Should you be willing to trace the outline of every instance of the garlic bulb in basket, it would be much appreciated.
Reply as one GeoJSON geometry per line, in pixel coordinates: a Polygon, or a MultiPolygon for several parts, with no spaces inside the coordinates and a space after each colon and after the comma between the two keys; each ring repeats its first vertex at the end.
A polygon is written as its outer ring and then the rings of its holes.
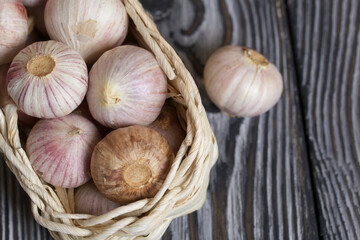
{"type": "Polygon", "coordinates": [[[75,188],[87,182],[90,178],[90,162],[92,151],[95,146],[101,139],[100,134],[94,124],[82,116],[75,114],[70,114],[61,118],[41,120],[35,124],[29,135],[26,145],[26,152],[33,167],[40,177],[45,181],[57,187],[70,188],[75,188]]]}
{"type": "Polygon", "coordinates": [[[91,175],[99,191],[112,201],[122,204],[128,203],[145,198],[153,197],[158,191],[162,185],[169,171],[174,158],[174,155],[166,139],[153,129],[137,125],[124,128],[120,128],[113,131],[97,144],[94,150],[91,160],[91,175]]]}
{"type": "Polygon", "coordinates": [[[111,128],[115,128],[132,125],[148,125],[157,118],[166,99],[167,89],[167,78],[161,69],[152,53],[140,47],[128,45],[124,45],[110,50],[103,54],[93,66],[89,75],[89,87],[87,95],[87,100],[91,114],[100,123],[111,128]]]}
{"type": "Polygon", "coordinates": [[[164,104],[163,108],[162,108],[161,112],[155,121],[148,126],[150,128],[155,130],[165,137],[172,149],[175,155],[178,151],[182,143],[185,138],[186,134],[179,121],[177,113],[176,108],[170,104],[164,104]]]}
{"type": "Polygon", "coordinates": [[[21,110],[28,115],[40,118],[53,118],[65,116],[70,113],[77,107],[78,107],[84,98],[88,87],[88,77],[86,64],[79,54],[74,50],[64,44],[54,41],[47,41],[43,42],[37,42],[28,46],[24,49],[15,57],[10,66],[7,76],[8,86],[7,85],[8,93],[21,110]]]}
{"type": "Polygon", "coordinates": [[[122,205],[113,202],[108,199],[102,194],[99,191],[96,187],[93,181],[90,181],[85,184],[79,187],[75,191],[75,195],[74,199],[75,205],[75,212],[78,213],[95,215],[96,216],[101,215],[122,205]]]}
{"type": "Polygon", "coordinates": [[[0,65],[5,64],[10,62],[14,57],[24,46],[27,39],[28,31],[27,15],[26,10],[22,3],[19,1],[12,1],[6,0],[4,1],[0,1],[0,61],[0,65]]]}
{"type": "Polygon", "coordinates": [[[49,0],[46,5],[44,16],[47,31],[51,39],[65,43],[78,51],[88,64],[94,62],[104,52],[122,43],[126,36],[128,25],[128,17],[124,6],[120,0],[49,0]]]}
{"type": "Polygon", "coordinates": [[[204,71],[204,82],[206,90],[210,98],[220,109],[229,114],[240,117],[249,117],[256,116],[265,112],[275,105],[281,96],[283,88],[283,83],[281,74],[276,67],[272,64],[262,55],[254,50],[237,46],[226,46],[219,49],[214,53],[210,57],[206,63],[204,71]]]}

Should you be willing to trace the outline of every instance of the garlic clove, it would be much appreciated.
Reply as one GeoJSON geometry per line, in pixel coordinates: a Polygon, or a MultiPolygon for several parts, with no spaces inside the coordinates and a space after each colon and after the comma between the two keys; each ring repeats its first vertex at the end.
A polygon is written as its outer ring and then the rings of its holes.
{"type": "Polygon", "coordinates": [[[91,175],[99,191],[112,201],[122,204],[126,204],[140,199],[154,197],[162,185],[169,171],[174,158],[171,148],[164,137],[154,130],[143,126],[130,126],[132,127],[120,128],[113,131],[97,144],[94,150],[91,161],[91,175]]]}
{"type": "Polygon", "coordinates": [[[28,26],[27,19],[28,21],[26,10],[22,3],[19,1],[11,1],[8,0],[0,2],[0,30],[1,34],[0,41],[0,65],[2,65],[10,62],[15,56],[24,46],[27,38],[28,32],[28,26]]]}
{"type": "Polygon", "coordinates": [[[97,216],[101,215],[121,206],[120,204],[111,201],[98,191],[93,181],[89,181],[89,182],[79,187],[75,191],[75,196],[74,200],[75,202],[75,213],[89,214],[97,216]]]}
{"type": "Polygon", "coordinates": [[[276,67],[272,64],[262,55],[254,50],[242,47],[234,46],[224,46],[213,53],[206,63],[204,71],[204,81],[205,87],[210,99],[223,111],[231,115],[241,117],[250,117],[259,115],[267,111],[275,105],[281,96],[283,89],[283,82],[281,74],[276,67]]]}
{"type": "Polygon", "coordinates": [[[122,1],[116,0],[98,1],[100,0],[49,0],[46,5],[44,17],[47,31],[51,39],[65,43],[78,51],[88,64],[95,61],[101,54],[110,49],[121,44],[124,40],[126,36],[128,27],[128,16],[122,1]]]}
{"type": "Polygon", "coordinates": [[[47,41],[43,42],[37,42],[28,46],[24,49],[15,57],[10,66],[7,76],[8,85],[7,87],[9,95],[23,112],[31,116],[41,118],[53,118],[65,116],[70,113],[77,107],[78,107],[84,98],[88,87],[88,77],[86,64],[78,53],[74,50],[61,43],[54,41],[47,41]]]}
{"type": "Polygon", "coordinates": [[[57,187],[70,188],[75,188],[87,182],[91,178],[89,173],[91,156],[94,146],[101,140],[101,136],[94,124],[87,119],[79,115],[74,114],[70,114],[61,118],[41,120],[35,124],[29,135],[26,145],[26,151],[30,161],[34,169],[37,173],[44,181],[57,187]]]}
{"type": "Polygon", "coordinates": [[[163,108],[162,108],[161,112],[155,121],[148,126],[150,128],[155,130],[165,137],[172,149],[175,155],[179,149],[182,143],[185,138],[186,134],[179,121],[177,113],[176,108],[170,104],[164,104],[163,108]]]}
{"type": "Polygon", "coordinates": [[[91,114],[96,120],[105,126],[112,128],[122,127],[132,125],[148,125],[157,118],[166,99],[167,89],[167,79],[151,52],[139,47],[130,45],[124,45],[108,51],[101,56],[91,69],[89,76],[89,88],[87,94],[87,100],[91,114]]]}

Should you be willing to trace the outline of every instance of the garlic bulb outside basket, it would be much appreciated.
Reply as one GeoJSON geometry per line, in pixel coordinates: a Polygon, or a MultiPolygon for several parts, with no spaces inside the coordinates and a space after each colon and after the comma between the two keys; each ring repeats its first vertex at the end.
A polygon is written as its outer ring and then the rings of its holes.
{"type": "Polygon", "coordinates": [[[265,112],[275,105],[281,96],[283,89],[283,82],[281,74],[276,67],[272,64],[262,55],[254,50],[237,46],[224,46],[213,53],[206,63],[204,71],[204,81],[206,90],[211,100],[223,111],[231,115],[242,117],[249,117],[256,116],[265,112]]]}
{"type": "Polygon", "coordinates": [[[77,50],[87,63],[95,61],[102,53],[122,43],[126,37],[128,25],[128,17],[124,6],[120,0],[49,0],[46,5],[44,16],[46,28],[50,38],[64,43],[77,50]]]}
{"type": "Polygon", "coordinates": [[[53,41],[47,41],[43,42],[37,42],[28,46],[24,49],[15,57],[10,66],[7,76],[8,86],[8,93],[21,110],[28,115],[40,118],[52,118],[61,117],[71,113],[74,109],[80,105],[85,96],[88,86],[88,76],[86,64],[79,54],[74,50],[67,46],[59,42],[53,41]]]}
{"type": "Polygon", "coordinates": [[[2,0],[0,3],[0,65],[2,65],[10,62],[14,57],[24,46],[27,39],[28,31],[27,15],[26,10],[22,3],[19,1],[14,1],[2,0]]]}

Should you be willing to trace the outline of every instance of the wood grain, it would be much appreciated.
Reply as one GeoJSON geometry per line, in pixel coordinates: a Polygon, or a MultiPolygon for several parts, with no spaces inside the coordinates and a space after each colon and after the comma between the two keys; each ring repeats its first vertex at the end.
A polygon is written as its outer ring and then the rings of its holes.
{"type": "Polygon", "coordinates": [[[360,2],[356,0],[349,0],[341,1],[337,0],[303,1],[288,0],[293,39],[299,78],[307,137],[311,160],[311,166],[314,180],[317,211],[319,218],[319,233],[326,239],[360,239],[360,115],[359,111],[360,73],[360,2]]]}
{"type": "Polygon", "coordinates": [[[209,119],[219,143],[220,157],[211,174],[211,180],[208,192],[208,197],[203,208],[196,213],[173,222],[170,226],[165,239],[317,239],[318,235],[308,163],[308,157],[304,138],[295,71],[285,8],[284,1],[247,1],[243,0],[231,1],[219,0],[215,1],[207,0],[175,0],[171,6],[172,10],[162,19],[156,21],[161,33],[177,51],[194,77],[200,90],[209,119]],[[225,44],[243,45],[260,51],[274,63],[283,73],[285,85],[284,93],[278,105],[268,113],[256,118],[239,119],[226,117],[209,101],[204,88],[202,77],[205,62],[213,51],[225,44]],[[190,230],[184,226],[189,226],[190,230]]]}
{"type": "MultiPolygon", "coordinates": [[[[142,0],[145,6],[151,11],[162,34],[177,51],[194,77],[200,90],[209,119],[219,144],[220,156],[212,172],[207,198],[202,209],[194,213],[174,220],[162,239],[193,239],[205,240],[232,239],[317,239],[318,235],[306,145],[299,102],[296,74],[287,21],[286,8],[283,0],[160,0],[142,0]],[[275,108],[259,117],[242,119],[226,117],[211,103],[206,94],[202,79],[202,74],[205,62],[212,52],[224,44],[235,44],[254,48],[262,53],[279,68],[284,77],[284,94],[275,108]]],[[[35,223],[31,216],[29,200],[3,162],[0,162],[1,228],[2,239],[51,239],[49,234],[35,223]]]]}
{"type": "Polygon", "coordinates": [[[2,156],[0,156],[0,203],[1,205],[0,210],[1,222],[0,231],[2,240],[23,239],[25,240],[30,239],[45,239],[43,240],[52,239],[48,231],[36,223],[31,212],[30,204],[30,200],[26,193],[22,189],[16,179],[3,160],[2,156]]]}

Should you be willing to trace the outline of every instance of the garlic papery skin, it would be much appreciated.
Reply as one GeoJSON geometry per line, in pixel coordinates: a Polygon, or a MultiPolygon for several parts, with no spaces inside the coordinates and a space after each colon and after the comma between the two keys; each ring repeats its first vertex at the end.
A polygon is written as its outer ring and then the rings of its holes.
{"type": "Polygon", "coordinates": [[[251,117],[259,115],[267,111],[275,105],[281,96],[283,89],[283,82],[281,74],[276,67],[272,64],[262,55],[254,50],[237,46],[224,46],[213,53],[206,63],[204,71],[204,84],[209,97],[221,110],[228,114],[239,117],[251,117]]]}
{"type": "Polygon", "coordinates": [[[90,161],[92,152],[95,146],[101,139],[100,134],[94,124],[82,116],[74,114],[70,114],[61,118],[40,120],[32,129],[27,140],[26,147],[26,151],[30,161],[34,169],[37,173],[44,181],[57,187],[70,188],[75,188],[87,182],[90,178],[90,161]]]}
{"type": "Polygon", "coordinates": [[[155,130],[165,137],[172,149],[175,155],[180,147],[186,135],[186,133],[182,127],[179,121],[177,113],[176,108],[170,104],[164,104],[164,105],[159,115],[155,121],[148,126],[150,128],[155,130]]]}
{"type": "Polygon", "coordinates": [[[0,2],[0,61],[0,65],[2,65],[11,62],[14,57],[25,45],[27,39],[28,31],[27,15],[26,10],[22,3],[19,1],[14,1],[4,0],[0,2]]]}
{"type": "Polygon", "coordinates": [[[75,213],[88,214],[98,216],[108,212],[116,208],[121,206],[120,204],[113,202],[108,199],[102,194],[99,191],[96,187],[93,181],[90,181],[85,184],[75,189],[75,196],[74,200],[75,204],[75,213]]]}
{"type": "Polygon", "coordinates": [[[140,199],[153,197],[161,187],[166,178],[174,159],[174,155],[169,145],[164,137],[154,130],[143,126],[137,125],[118,129],[113,131],[97,144],[94,150],[91,161],[91,176],[99,191],[112,201],[122,204],[126,204],[140,199]]]}
{"type": "Polygon", "coordinates": [[[124,45],[105,52],[93,66],[89,75],[89,87],[87,95],[87,100],[91,114],[96,120],[105,126],[112,128],[122,127],[132,125],[148,125],[157,118],[166,99],[167,89],[167,79],[151,52],[139,47],[130,45],[124,45]]]}
{"type": "Polygon", "coordinates": [[[24,49],[15,57],[10,66],[7,76],[8,86],[7,85],[8,93],[21,110],[28,115],[40,118],[55,118],[67,115],[80,105],[86,94],[88,83],[88,76],[86,64],[79,54],[73,49],[59,42],[53,41],[47,41],[43,42],[37,42],[28,46],[24,49]]]}
{"type": "Polygon", "coordinates": [[[46,5],[44,16],[47,31],[51,39],[65,43],[78,51],[87,63],[91,63],[100,57],[101,54],[110,49],[121,44],[124,40],[126,36],[128,27],[128,17],[124,6],[120,0],[49,0],[46,5]]]}

